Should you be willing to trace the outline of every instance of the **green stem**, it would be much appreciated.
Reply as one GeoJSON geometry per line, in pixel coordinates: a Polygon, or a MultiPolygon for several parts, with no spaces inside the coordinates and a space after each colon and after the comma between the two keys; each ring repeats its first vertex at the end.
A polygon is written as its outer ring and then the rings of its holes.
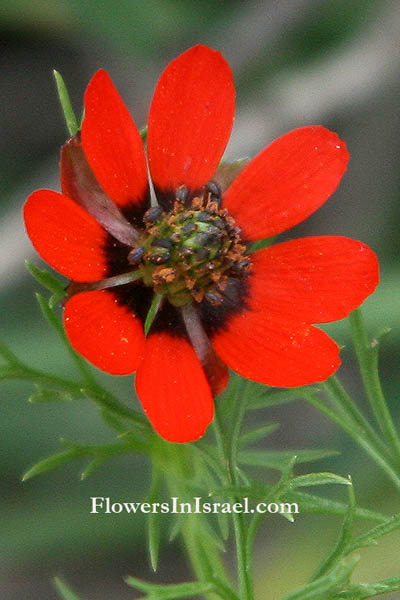
{"type": "Polygon", "coordinates": [[[374,348],[368,340],[363,317],[361,309],[357,309],[350,314],[350,320],[354,345],[364,386],[376,419],[386,439],[393,451],[396,457],[400,460],[400,441],[395,427],[386,403],[379,378],[378,363],[378,349],[376,345],[374,348]]]}
{"type": "MultiPolygon", "coordinates": [[[[183,540],[188,557],[193,569],[194,573],[199,581],[214,581],[217,573],[218,575],[219,587],[223,581],[225,592],[229,589],[228,582],[224,567],[219,557],[214,548],[210,547],[209,540],[205,538],[201,525],[201,515],[192,515],[188,514],[182,532],[183,540]]],[[[188,466],[188,454],[185,455],[186,447],[167,444],[162,446],[161,458],[158,454],[156,460],[166,460],[168,467],[164,471],[168,488],[171,495],[185,498],[186,492],[184,484],[180,487],[178,481],[185,482],[188,478],[187,468],[188,466]],[[175,469],[177,477],[167,476],[175,469]]],[[[209,594],[207,597],[211,600],[216,600],[215,594],[209,594]]]]}
{"type": "Polygon", "coordinates": [[[366,439],[379,450],[380,453],[386,457],[391,463],[392,457],[386,445],[379,437],[373,428],[361,412],[357,407],[353,399],[348,393],[337,377],[333,376],[322,384],[333,404],[337,406],[342,412],[360,431],[366,439]]]}
{"type": "Polygon", "coordinates": [[[64,378],[35,369],[29,367],[18,361],[18,365],[14,367],[14,371],[10,371],[8,378],[33,381],[34,383],[53,385],[66,391],[74,395],[81,395],[82,393],[94,400],[101,408],[108,410],[119,416],[124,418],[146,429],[150,429],[146,418],[135,410],[129,408],[117,400],[111,393],[97,385],[94,387],[80,383],[72,382],[64,378]]]}
{"type": "MultiPolygon", "coordinates": [[[[217,410],[214,420],[214,429],[221,460],[225,466],[227,475],[227,485],[235,487],[240,485],[239,474],[237,468],[237,458],[238,440],[246,408],[246,404],[244,396],[244,386],[246,382],[241,378],[237,378],[237,382],[232,382],[233,392],[232,402],[234,402],[232,418],[233,428],[230,435],[223,431],[222,424],[217,410]]],[[[247,532],[244,520],[244,515],[240,513],[232,513],[235,536],[237,563],[237,568],[239,584],[239,595],[242,600],[253,600],[253,588],[250,556],[248,552],[247,532]]]]}
{"type": "Polygon", "coordinates": [[[400,478],[397,472],[389,463],[385,456],[382,456],[378,449],[369,441],[366,440],[363,434],[363,431],[358,428],[346,418],[336,412],[325,404],[315,393],[308,391],[302,391],[302,397],[306,400],[331,420],[335,422],[338,425],[356,441],[387,474],[396,486],[396,487],[400,489],[400,478]]]}

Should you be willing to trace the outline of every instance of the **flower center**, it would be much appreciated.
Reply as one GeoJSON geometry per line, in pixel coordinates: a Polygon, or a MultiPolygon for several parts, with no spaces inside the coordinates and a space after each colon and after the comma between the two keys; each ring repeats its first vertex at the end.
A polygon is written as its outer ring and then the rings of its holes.
{"type": "Polygon", "coordinates": [[[246,248],[242,243],[239,235],[240,231],[226,209],[222,209],[217,186],[210,182],[202,195],[194,197],[187,207],[187,190],[183,187],[177,189],[173,210],[165,214],[160,207],[152,207],[143,215],[146,231],[140,245],[129,253],[128,260],[133,264],[138,264],[145,285],[153,287],[156,294],[166,295],[170,303],[176,306],[183,306],[194,301],[199,302],[205,300],[211,304],[217,306],[223,303],[223,293],[226,288],[229,277],[242,278],[246,276],[251,267],[250,259],[244,255],[246,248]]]}

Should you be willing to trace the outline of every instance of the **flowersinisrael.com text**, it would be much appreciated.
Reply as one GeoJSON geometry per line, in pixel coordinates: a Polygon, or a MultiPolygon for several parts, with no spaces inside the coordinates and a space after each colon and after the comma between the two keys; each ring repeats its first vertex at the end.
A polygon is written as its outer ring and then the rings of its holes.
{"type": "Polygon", "coordinates": [[[91,497],[91,514],[116,514],[123,513],[136,514],[140,513],[149,514],[186,514],[235,513],[251,514],[256,513],[264,514],[269,513],[276,514],[274,513],[299,514],[299,508],[297,503],[268,503],[262,502],[250,504],[248,497],[243,497],[241,501],[231,502],[217,502],[203,501],[203,497],[193,497],[192,502],[181,502],[179,497],[171,497],[169,501],[149,503],[147,502],[115,502],[109,497],[91,497]]]}

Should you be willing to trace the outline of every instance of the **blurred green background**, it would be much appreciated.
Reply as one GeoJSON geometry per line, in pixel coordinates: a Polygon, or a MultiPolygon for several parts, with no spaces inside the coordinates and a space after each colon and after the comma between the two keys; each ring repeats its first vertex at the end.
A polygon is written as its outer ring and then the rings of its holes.
{"type": "MultiPolygon", "coordinates": [[[[27,194],[40,187],[59,189],[57,169],[59,147],[67,138],[51,74],[54,67],[64,75],[78,113],[86,83],[97,67],[108,69],[140,127],[144,125],[154,83],[168,61],[198,41],[219,49],[231,64],[237,82],[237,117],[227,157],[252,156],[277,136],[297,126],[320,123],[338,132],[347,143],[352,156],[349,169],[336,195],[305,223],[290,232],[290,236],[335,233],[364,240],[380,255],[383,280],[377,293],[366,302],[367,323],[372,334],[385,325],[394,329],[381,354],[383,384],[398,423],[398,392],[400,383],[399,352],[400,277],[399,260],[400,193],[399,182],[400,3],[396,0],[231,0],[145,0],[16,0],[12,3],[0,1],[1,55],[0,172],[1,176],[0,225],[0,336],[26,361],[67,375],[73,372],[57,339],[41,318],[33,294],[38,288],[25,271],[24,258],[40,264],[25,236],[20,212],[27,194]]],[[[87,600],[126,599],[136,596],[121,580],[127,574],[151,578],[145,550],[144,523],[137,517],[89,515],[89,496],[110,496],[119,501],[142,499],[148,476],[145,462],[138,459],[116,459],[80,483],[76,464],[21,484],[21,474],[37,460],[58,450],[60,435],[85,444],[112,439],[91,403],[28,404],[31,385],[16,382],[2,384],[0,594],[2,600],[56,599],[50,577],[63,575],[87,600]]],[[[303,402],[264,412],[266,421],[283,423],[268,443],[279,448],[323,446],[341,450],[341,456],[309,467],[353,475],[359,504],[389,514],[399,510],[398,497],[388,481],[340,431],[303,402]]],[[[298,516],[295,526],[271,514],[265,523],[259,538],[256,561],[257,599],[276,600],[305,582],[333,541],[340,521],[331,517],[298,516]]],[[[394,534],[363,553],[364,560],[356,572],[359,580],[370,581],[399,574],[400,537],[394,534]]],[[[347,322],[328,326],[338,342],[346,345],[341,375],[364,407],[351,347],[347,322]]],[[[171,581],[191,578],[177,543],[163,544],[158,580],[171,581]]],[[[104,379],[126,402],[132,402],[132,378],[104,379]]]]}

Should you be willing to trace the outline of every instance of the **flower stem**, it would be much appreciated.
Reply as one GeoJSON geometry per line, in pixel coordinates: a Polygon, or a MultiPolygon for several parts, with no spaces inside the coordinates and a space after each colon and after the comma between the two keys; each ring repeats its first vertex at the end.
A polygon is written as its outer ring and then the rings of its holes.
{"type": "MultiPolygon", "coordinates": [[[[218,574],[218,587],[223,583],[224,593],[224,597],[229,598],[225,591],[229,589],[228,581],[223,564],[219,556],[214,547],[210,545],[209,539],[205,536],[201,521],[201,515],[194,515],[188,514],[182,532],[183,540],[188,558],[192,566],[194,573],[199,581],[213,581],[218,574]]],[[[187,492],[185,484],[189,475],[187,472],[189,462],[185,447],[168,444],[162,444],[162,458],[167,461],[168,468],[164,469],[167,485],[171,495],[186,498],[187,492]],[[176,477],[170,475],[174,470],[176,477]]],[[[207,594],[208,600],[216,600],[215,594],[207,594]]]]}
{"type": "MultiPolygon", "coordinates": [[[[243,379],[236,376],[236,381],[231,382],[232,390],[229,398],[233,406],[232,415],[230,421],[234,425],[229,434],[223,430],[223,426],[217,409],[214,421],[214,429],[221,460],[226,470],[226,482],[228,486],[235,487],[240,486],[240,480],[237,468],[237,456],[238,440],[246,408],[246,404],[244,396],[244,386],[247,382],[243,379]]],[[[237,569],[239,584],[239,595],[242,600],[253,600],[253,586],[251,568],[251,558],[248,553],[247,532],[244,520],[244,515],[240,513],[232,513],[235,536],[237,561],[237,569]]]]}
{"type": "Polygon", "coordinates": [[[400,460],[400,440],[389,411],[387,405],[382,389],[379,377],[378,366],[378,347],[369,342],[367,336],[363,316],[360,308],[350,314],[350,320],[354,345],[364,386],[376,419],[384,436],[397,459],[400,460]]]}

